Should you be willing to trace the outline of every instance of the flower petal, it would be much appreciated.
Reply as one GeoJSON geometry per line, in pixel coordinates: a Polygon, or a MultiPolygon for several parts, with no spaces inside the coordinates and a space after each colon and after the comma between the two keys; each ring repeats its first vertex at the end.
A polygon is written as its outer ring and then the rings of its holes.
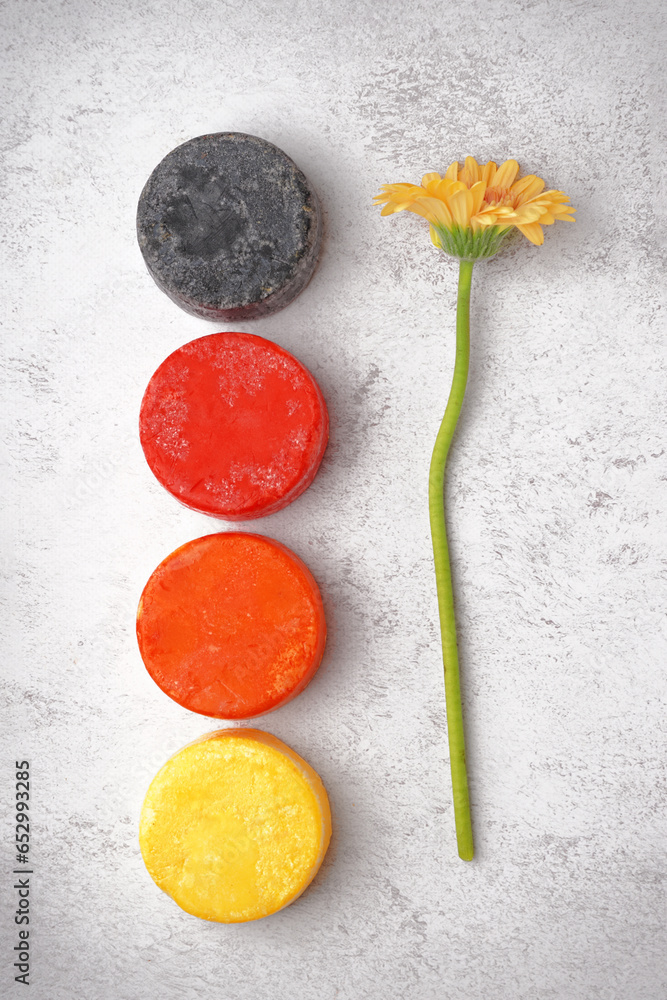
{"type": "Polygon", "coordinates": [[[452,216],[455,223],[464,228],[469,227],[473,197],[470,191],[465,186],[463,190],[459,190],[453,193],[449,200],[449,204],[452,216]]]}
{"type": "Polygon", "coordinates": [[[405,203],[389,202],[381,209],[381,216],[387,216],[403,210],[409,209],[412,204],[411,200],[405,203]]]}
{"type": "Polygon", "coordinates": [[[534,175],[527,175],[514,183],[511,187],[511,191],[517,198],[517,205],[522,204],[528,200],[538,195],[543,191],[545,184],[543,180],[534,175]]]}
{"type": "Polygon", "coordinates": [[[442,244],[439,238],[438,233],[435,227],[432,224],[430,227],[430,237],[433,245],[439,249],[442,249],[442,244]]]}
{"type": "Polygon", "coordinates": [[[516,160],[510,159],[503,163],[498,170],[491,186],[495,189],[502,188],[510,188],[515,179],[519,169],[519,165],[516,160]]]}
{"type": "Polygon", "coordinates": [[[436,173],[425,174],[422,180],[422,185],[421,192],[430,195],[428,196],[433,196],[437,190],[438,186],[441,182],[441,175],[436,173]]]}
{"type": "Polygon", "coordinates": [[[431,197],[421,197],[414,202],[409,208],[409,210],[421,216],[433,225],[438,225],[447,227],[451,227],[452,223],[452,215],[445,203],[439,199],[431,197]]]}
{"type": "Polygon", "coordinates": [[[535,245],[542,245],[544,241],[544,235],[541,226],[537,223],[530,223],[526,225],[521,225],[517,224],[517,229],[535,245]]]}
{"type": "Polygon", "coordinates": [[[497,164],[493,161],[489,161],[482,169],[480,179],[489,187],[493,186],[493,182],[497,171],[497,164]]]}
{"type": "Polygon", "coordinates": [[[439,173],[434,172],[430,172],[425,174],[422,178],[421,186],[428,190],[428,185],[432,182],[436,183],[440,181],[441,177],[439,173]]]}
{"type": "Polygon", "coordinates": [[[527,224],[539,221],[542,216],[546,213],[547,209],[533,204],[520,206],[512,214],[513,221],[516,223],[527,224]]]}
{"type": "Polygon", "coordinates": [[[444,176],[448,179],[456,181],[458,180],[458,172],[459,166],[458,161],[454,161],[448,168],[444,176]]]}
{"type": "Polygon", "coordinates": [[[434,190],[433,193],[436,197],[446,200],[453,191],[457,189],[454,185],[459,185],[459,181],[454,181],[449,178],[443,178],[434,190]]]}
{"type": "Polygon", "coordinates": [[[488,213],[481,213],[474,216],[471,221],[482,227],[487,227],[495,225],[497,220],[496,215],[492,213],[488,213]]]}
{"type": "Polygon", "coordinates": [[[481,207],[486,189],[486,184],[482,181],[478,181],[472,185],[470,189],[473,199],[471,211],[471,217],[477,215],[481,207]]]}
{"type": "Polygon", "coordinates": [[[467,156],[465,159],[465,164],[463,170],[461,171],[460,178],[469,188],[474,184],[481,179],[481,170],[475,158],[471,156],[467,156]]]}
{"type": "Polygon", "coordinates": [[[557,204],[551,203],[549,206],[549,211],[556,215],[560,216],[563,214],[567,214],[574,213],[577,211],[572,206],[565,204],[557,204]]]}
{"type": "Polygon", "coordinates": [[[406,183],[399,183],[401,184],[381,185],[381,192],[374,196],[374,204],[380,204],[398,198],[399,201],[404,198],[407,192],[415,189],[414,185],[406,183]]]}

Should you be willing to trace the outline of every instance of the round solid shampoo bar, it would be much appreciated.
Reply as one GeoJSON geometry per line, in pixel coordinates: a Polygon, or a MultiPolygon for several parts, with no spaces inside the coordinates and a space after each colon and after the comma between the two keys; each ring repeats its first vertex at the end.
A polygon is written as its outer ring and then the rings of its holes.
{"type": "Polygon", "coordinates": [[[265,537],[248,533],[228,532],[201,537],[178,548],[155,569],[142,593],[137,616],[137,637],[145,667],[161,689],[182,706],[197,713],[223,719],[248,719],[271,711],[291,700],[306,687],[320,664],[327,636],[321,597],[316,582],[303,562],[282,544],[265,537]]]}
{"type": "Polygon", "coordinates": [[[312,482],[323,456],[328,438],[329,424],[326,406],[317,382],[299,361],[279,346],[263,338],[245,333],[223,332],[198,338],[173,352],[154,373],[145,392],[140,413],[140,438],[147,461],[158,480],[172,495],[188,507],[227,520],[245,520],[274,513],[298,497],[312,482]]]}
{"type": "Polygon", "coordinates": [[[207,920],[230,923],[254,920],[276,912],[295,900],[310,883],[322,863],[331,835],[331,817],[327,794],[317,773],[297,754],[274,736],[257,730],[245,729],[214,732],[181,750],[167,762],[154,779],[145,798],[140,823],[140,848],[150,876],[184,911],[207,920]]]}
{"type": "Polygon", "coordinates": [[[195,137],[170,152],[153,171],[140,196],[137,217],[137,237],[147,268],[159,287],[184,309],[204,318],[233,321],[267,315],[289,304],[308,283],[316,264],[322,237],[322,217],[318,199],[303,174],[283,151],[261,138],[241,133],[218,133],[195,137]]]}

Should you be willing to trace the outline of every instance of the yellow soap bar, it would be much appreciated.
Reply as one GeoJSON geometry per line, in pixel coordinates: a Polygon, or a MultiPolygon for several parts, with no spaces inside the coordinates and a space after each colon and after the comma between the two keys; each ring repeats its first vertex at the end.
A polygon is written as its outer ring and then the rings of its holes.
{"type": "Polygon", "coordinates": [[[228,729],[210,733],[176,753],[156,775],[145,798],[140,821],[140,848],[150,876],[184,911],[207,920],[228,923],[250,921],[272,914],[294,901],[315,877],[326,852],[331,834],[331,814],[327,795],[319,776],[299,755],[271,734],[251,729],[228,729]]]}

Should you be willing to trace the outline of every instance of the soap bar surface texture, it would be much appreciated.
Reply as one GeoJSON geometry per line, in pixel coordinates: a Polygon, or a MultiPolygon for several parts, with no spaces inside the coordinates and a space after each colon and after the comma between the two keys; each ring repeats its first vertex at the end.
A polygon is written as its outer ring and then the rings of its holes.
{"type": "Polygon", "coordinates": [[[140,411],[140,437],[146,460],[158,480],[173,496],[188,507],[225,520],[246,520],[274,513],[298,497],[312,483],[326,448],[329,431],[328,411],[316,380],[293,355],[266,339],[246,333],[222,332],[199,338],[174,351],[154,373],[145,392],[140,411]]]}
{"type": "Polygon", "coordinates": [[[213,732],[176,753],[157,774],[146,795],[140,820],[140,848],[150,876],[184,911],[207,920],[228,923],[251,921],[271,914],[293,902],[310,883],[322,863],[331,835],[331,813],[326,792],[318,775],[298,754],[272,735],[251,728],[213,732]]]}
{"type": "Polygon", "coordinates": [[[322,238],[322,217],[319,201],[302,172],[281,149],[261,138],[241,133],[216,133],[193,138],[168,154],[153,171],[140,196],[137,215],[138,240],[147,268],[159,287],[185,310],[206,319],[231,321],[268,315],[290,303],[307,284],[315,268],[322,238]]]}
{"type": "Polygon", "coordinates": [[[163,691],[182,706],[194,712],[221,719],[248,719],[274,710],[298,695],[313,677],[321,661],[327,636],[320,590],[305,564],[283,544],[256,534],[229,532],[201,537],[178,548],[155,569],[142,593],[137,616],[137,634],[140,651],[148,672],[163,691]]]}

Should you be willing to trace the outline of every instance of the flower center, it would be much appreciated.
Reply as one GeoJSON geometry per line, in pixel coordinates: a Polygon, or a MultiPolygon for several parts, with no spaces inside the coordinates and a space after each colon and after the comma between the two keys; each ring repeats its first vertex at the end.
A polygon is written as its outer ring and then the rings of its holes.
{"type": "Polygon", "coordinates": [[[512,194],[509,188],[488,188],[485,192],[483,200],[489,205],[500,206],[508,206],[515,209],[516,201],[516,196],[512,194]]]}

